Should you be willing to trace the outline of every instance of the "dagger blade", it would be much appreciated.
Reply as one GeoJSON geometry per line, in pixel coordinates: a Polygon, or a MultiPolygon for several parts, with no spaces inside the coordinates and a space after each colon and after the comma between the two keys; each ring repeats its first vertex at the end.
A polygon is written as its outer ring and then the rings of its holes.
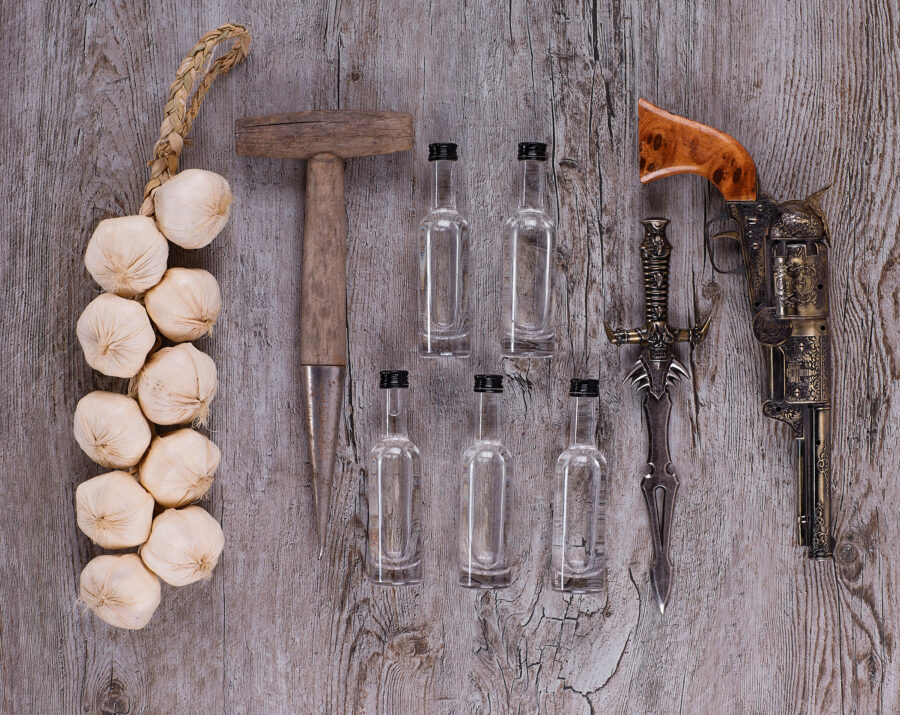
{"type": "Polygon", "coordinates": [[[668,362],[652,361],[645,352],[640,359],[642,370],[634,370],[631,376],[632,384],[643,394],[642,409],[648,432],[649,449],[648,454],[648,471],[641,481],[641,488],[645,502],[651,534],[653,561],[650,573],[654,597],[661,613],[665,612],[670,595],[674,569],[669,556],[671,528],[679,482],[669,455],[668,428],[672,404],[670,386],[675,385],[687,371],[672,355],[668,362]]]}

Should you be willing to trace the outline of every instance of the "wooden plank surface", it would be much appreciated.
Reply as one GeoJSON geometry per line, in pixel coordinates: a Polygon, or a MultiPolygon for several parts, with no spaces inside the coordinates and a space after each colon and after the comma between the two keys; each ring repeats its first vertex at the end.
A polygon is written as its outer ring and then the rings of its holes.
{"type": "Polygon", "coordinates": [[[900,11],[896,0],[863,3],[619,2],[374,2],[16,3],[3,0],[0,32],[9,62],[0,82],[0,145],[5,146],[2,199],[0,449],[0,713],[837,712],[900,712],[897,585],[900,581],[900,264],[898,174],[900,11]],[[227,20],[249,24],[254,38],[250,60],[212,88],[182,163],[223,173],[235,190],[233,220],[215,243],[197,252],[173,251],[172,265],[204,266],[220,279],[226,308],[214,335],[199,345],[216,359],[221,380],[208,432],[223,451],[222,468],[205,505],[224,525],[227,552],[210,582],[164,591],[161,608],[144,632],[116,632],[76,605],[78,574],[98,551],[76,528],[73,505],[76,484],[99,472],[71,439],[71,417],[79,397],[93,388],[122,389],[122,382],[95,375],[82,360],[74,331],[76,317],[97,291],[80,262],[91,230],[101,218],[136,212],[169,83],[182,56],[201,34],[227,20]],[[678,177],[641,188],[637,175],[637,97],[732,133],[755,158],[763,190],[786,200],[832,185],[823,202],[832,227],[831,276],[835,368],[835,561],[810,563],[792,543],[794,492],[788,434],[760,415],[761,360],[751,335],[741,276],[713,276],[702,249],[702,222],[722,208],[712,188],[696,177],[678,177]],[[304,174],[302,162],[239,158],[233,150],[233,120],[246,115],[334,108],[411,111],[418,141],[413,152],[352,160],[347,163],[349,379],[330,542],[324,560],[315,559],[308,463],[299,400],[298,334],[304,174]],[[652,606],[648,582],[649,542],[638,482],[645,450],[637,399],[619,383],[634,355],[605,342],[601,319],[626,326],[640,318],[638,218],[656,214],[672,218],[673,318],[684,325],[722,294],[710,339],[689,356],[695,377],[673,413],[672,446],[682,477],[673,536],[674,592],[664,618],[652,606]],[[559,224],[558,278],[561,355],[550,361],[500,361],[492,327],[499,310],[499,226],[514,205],[515,143],[543,139],[551,145],[549,205],[559,224]],[[379,432],[377,370],[393,366],[412,370],[413,431],[425,465],[427,583],[404,589],[375,588],[364,580],[364,457],[379,432]],[[496,370],[508,375],[505,439],[516,460],[512,547],[517,578],[506,591],[480,595],[455,586],[456,464],[467,437],[472,373],[496,370]],[[598,437],[610,463],[608,592],[600,596],[563,596],[548,589],[551,466],[566,437],[565,383],[572,374],[600,376],[602,412],[598,437]],[[460,143],[460,206],[471,221],[475,347],[469,361],[418,361],[414,356],[415,226],[428,198],[426,144],[440,139],[460,143]]]}

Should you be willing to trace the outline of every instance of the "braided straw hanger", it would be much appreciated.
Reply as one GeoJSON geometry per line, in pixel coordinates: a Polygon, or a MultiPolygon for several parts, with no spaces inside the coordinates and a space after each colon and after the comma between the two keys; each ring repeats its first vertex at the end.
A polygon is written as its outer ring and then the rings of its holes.
{"type": "Polygon", "coordinates": [[[226,73],[246,58],[252,38],[246,27],[237,24],[227,23],[204,35],[183,60],[170,87],[160,131],[160,137],[154,146],[153,158],[149,163],[151,175],[145,189],[140,214],[152,217],[154,213],[153,195],[158,188],[177,173],[180,156],[193,122],[212,83],[218,75],[226,73]],[[229,40],[233,41],[231,49],[213,62],[213,56],[218,46],[229,40]]]}

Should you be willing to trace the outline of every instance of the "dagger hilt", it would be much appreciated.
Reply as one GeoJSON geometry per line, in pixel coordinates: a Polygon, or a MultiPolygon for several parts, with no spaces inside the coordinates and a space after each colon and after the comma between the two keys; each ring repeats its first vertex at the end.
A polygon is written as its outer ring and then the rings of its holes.
{"type": "Polygon", "coordinates": [[[667,323],[668,319],[669,275],[672,246],[667,238],[665,229],[669,221],[664,218],[650,218],[641,221],[644,231],[644,236],[639,248],[642,263],[645,304],[645,326],[660,320],[667,323]]]}
{"type": "Polygon", "coordinates": [[[706,336],[711,320],[711,315],[691,328],[675,328],[668,323],[669,276],[672,247],[666,236],[666,228],[669,222],[666,218],[651,218],[640,221],[645,231],[640,245],[645,303],[645,323],[640,327],[629,330],[614,330],[604,322],[607,338],[616,345],[629,344],[639,344],[647,349],[649,359],[665,363],[671,356],[671,344],[678,342],[689,342],[693,345],[699,344],[706,336]]]}

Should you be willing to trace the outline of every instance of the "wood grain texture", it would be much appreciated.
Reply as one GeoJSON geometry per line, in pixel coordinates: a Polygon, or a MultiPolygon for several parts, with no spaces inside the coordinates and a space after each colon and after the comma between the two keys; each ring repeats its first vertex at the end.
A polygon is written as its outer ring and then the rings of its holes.
{"type": "Polygon", "coordinates": [[[724,132],[691,119],[671,114],[640,97],[638,104],[639,171],[642,183],[680,174],[697,174],[711,181],[719,190],[726,201],[751,201],[757,199],[756,170],[749,152],[733,137],[724,132]]]}
{"type": "Polygon", "coordinates": [[[329,153],[345,158],[376,155],[410,150],[413,145],[413,117],[407,113],[368,111],[346,111],[312,110],[238,119],[235,125],[235,147],[238,155],[277,158],[307,159],[321,153],[329,153]]]}
{"type": "Polygon", "coordinates": [[[347,363],[346,257],[347,224],[345,202],[344,160],[332,154],[320,154],[312,157],[307,163],[301,290],[300,357],[302,365],[328,365],[343,366],[347,363]]]}
{"type": "Polygon", "coordinates": [[[0,82],[0,140],[8,151],[0,188],[3,216],[0,442],[0,713],[89,713],[575,713],[608,712],[894,713],[900,711],[899,607],[900,559],[900,331],[900,207],[896,201],[900,10],[895,0],[849,3],[637,2],[344,2],[24,3],[3,0],[0,36],[11,61],[0,82]],[[203,504],[224,524],[226,551],[210,582],[164,589],[162,606],[144,632],[117,632],[75,606],[79,572],[98,551],[77,529],[73,505],[75,485],[98,472],[71,439],[71,415],[81,394],[124,386],[89,370],[79,352],[73,325],[96,291],[80,259],[98,220],[137,211],[168,83],[183,54],[202,33],[228,19],[248,24],[255,36],[250,59],[211,89],[181,164],[223,173],[236,194],[232,221],[213,244],[197,252],[174,250],[171,264],[206,267],[222,284],[225,307],[214,334],[197,345],[216,359],[221,380],[208,432],[224,453],[219,476],[203,504]],[[793,543],[794,490],[788,432],[760,414],[761,361],[750,328],[742,276],[713,276],[702,249],[700,226],[722,208],[718,192],[700,177],[639,184],[636,101],[640,96],[738,136],[756,162],[762,190],[782,199],[801,197],[831,183],[822,203],[830,221],[835,378],[834,512],[837,542],[834,562],[810,562],[793,543]],[[308,461],[298,393],[304,164],[239,158],[231,139],[237,117],[315,109],[390,109],[413,113],[417,143],[413,151],[347,162],[349,376],[329,546],[324,559],[316,560],[308,461]],[[638,399],[619,383],[634,355],[606,343],[601,320],[630,325],[640,317],[639,217],[670,217],[673,323],[686,324],[722,294],[709,339],[684,357],[694,371],[671,415],[672,454],[682,479],[673,528],[674,594],[663,618],[653,608],[648,583],[649,541],[638,482],[646,453],[638,399]],[[548,200],[559,227],[557,276],[561,355],[550,361],[500,361],[490,317],[499,314],[500,224],[515,205],[516,142],[545,139],[550,146],[548,200]],[[566,438],[566,380],[575,374],[600,377],[602,411],[598,436],[611,464],[608,591],[602,596],[562,596],[548,588],[551,465],[566,438]],[[411,369],[412,433],[429,468],[424,479],[426,583],[406,589],[375,588],[364,580],[364,459],[379,430],[378,369],[411,369]],[[495,595],[466,592],[455,586],[456,464],[467,438],[473,372],[505,372],[506,442],[517,462],[513,507],[514,586],[495,595]],[[470,361],[419,361],[414,357],[415,226],[428,201],[427,145],[431,140],[459,143],[459,205],[472,226],[474,349],[470,361]]]}

